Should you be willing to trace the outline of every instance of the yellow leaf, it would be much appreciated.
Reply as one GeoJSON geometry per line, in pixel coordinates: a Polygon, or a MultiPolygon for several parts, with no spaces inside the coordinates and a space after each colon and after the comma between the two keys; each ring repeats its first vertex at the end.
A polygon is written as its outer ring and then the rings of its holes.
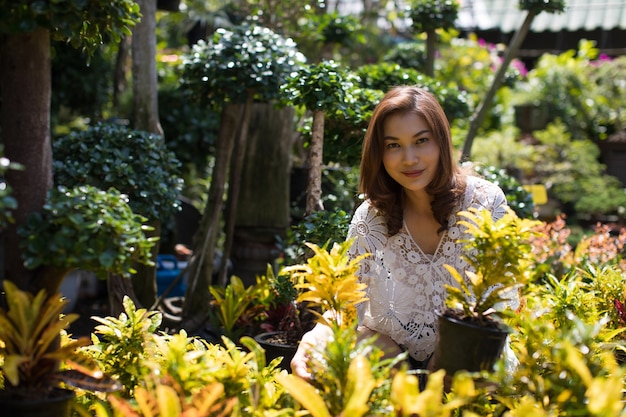
{"type": "Polygon", "coordinates": [[[317,392],[314,387],[309,384],[303,379],[291,374],[280,373],[276,375],[276,379],[294,399],[298,402],[314,417],[331,417],[330,413],[322,397],[317,392]]]}
{"type": "Polygon", "coordinates": [[[13,386],[17,386],[19,382],[19,368],[21,364],[28,361],[28,357],[19,355],[9,355],[4,358],[3,370],[5,377],[13,386]]]}
{"type": "Polygon", "coordinates": [[[158,385],[156,388],[156,394],[158,407],[159,411],[159,415],[164,416],[179,416],[181,412],[181,406],[179,398],[177,393],[175,389],[169,386],[163,385],[158,385]]]}
{"type": "Polygon", "coordinates": [[[372,374],[369,361],[362,355],[357,355],[351,362],[349,366],[348,373],[347,389],[348,401],[345,407],[343,415],[347,416],[358,417],[362,416],[369,410],[368,403],[372,390],[376,387],[376,383],[372,374]]]}
{"type": "Polygon", "coordinates": [[[418,378],[414,375],[408,375],[403,369],[394,376],[392,382],[390,398],[395,410],[400,411],[402,416],[410,416],[413,411],[413,405],[419,393],[419,385],[418,378]]]}

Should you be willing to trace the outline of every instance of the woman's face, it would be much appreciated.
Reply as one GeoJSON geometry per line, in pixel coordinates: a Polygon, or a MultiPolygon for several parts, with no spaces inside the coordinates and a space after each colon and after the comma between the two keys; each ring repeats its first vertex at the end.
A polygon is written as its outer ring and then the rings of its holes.
{"type": "Polygon", "coordinates": [[[407,191],[424,191],[438,173],[440,151],[439,147],[430,128],[422,116],[412,112],[406,112],[398,114],[393,114],[386,118],[383,125],[384,135],[383,164],[388,174],[407,191]]]}

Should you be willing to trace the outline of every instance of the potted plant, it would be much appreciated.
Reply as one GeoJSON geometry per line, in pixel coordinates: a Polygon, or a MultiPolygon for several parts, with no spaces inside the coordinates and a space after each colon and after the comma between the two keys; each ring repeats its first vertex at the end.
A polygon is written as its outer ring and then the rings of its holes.
{"type": "MultiPolygon", "coordinates": [[[[288,267],[276,276],[269,265],[266,274],[256,281],[259,286],[259,279],[265,282],[267,297],[263,307],[265,317],[260,327],[265,331],[254,336],[256,341],[266,349],[266,355],[269,360],[279,356],[284,358],[280,366],[289,370],[289,363],[296,351],[301,337],[315,325],[315,315],[311,310],[311,306],[297,300],[301,291],[297,289],[288,267]]],[[[310,245],[324,244],[324,248],[331,247],[336,243],[343,243],[349,225],[350,217],[345,211],[339,209],[335,211],[316,211],[306,216],[299,222],[291,226],[288,230],[286,239],[282,242],[283,256],[282,263],[288,265],[294,265],[305,261],[315,254],[310,245]]]]}
{"type": "Polygon", "coordinates": [[[32,288],[45,289],[47,294],[56,294],[66,274],[72,270],[78,268],[92,271],[101,278],[112,272],[127,277],[136,271],[132,268],[138,263],[151,263],[150,252],[157,238],[149,238],[144,233],[151,228],[144,224],[145,218],[133,212],[128,204],[128,197],[113,188],[104,191],[92,186],[85,185],[71,189],[61,186],[51,190],[41,211],[32,213],[18,231],[21,238],[22,257],[27,268],[35,271],[35,281],[32,288]]]}
{"type": "Polygon", "coordinates": [[[363,301],[363,285],[358,283],[355,272],[362,257],[348,262],[347,253],[350,244],[349,240],[339,243],[335,242],[331,250],[327,250],[328,243],[322,246],[308,242],[304,244],[311,250],[313,255],[308,258],[305,263],[287,266],[282,269],[279,276],[284,276],[289,278],[290,285],[295,289],[295,297],[291,302],[290,313],[284,316],[282,326],[278,332],[268,333],[257,336],[255,340],[261,344],[271,338],[273,346],[281,346],[284,351],[288,355],[283,362],[284,366],[289,370],[289,364],[296,351],[300,340],[304,333],[312,329],[316,322],[321,321],[333,325],[340,323],[346,323],[356,321],[356,310],[355,305],[363,301]]]}
{"type": "Polygon", "coordinates": [[[519,296],[518,291],[527,281],[531,272],[526,266],[530,264],[533,255],[530,238],[537,233],[535,228],[540,222],[535,220],[519,218],[510,208],[501,219],[494,220],[491,213],[484,209],[471,208],[458,214],[468,220],[460,222],[466,229],[466,236],[461,241],[465,246],[465,259],[469,267],[463,274],[450,266],[446,267],[459,286],[446,285],[448,296],[445,309],[435,312],[438,318],[438,339],[431,365],[432,369],[445,369],[449,376],[460,370],[474,372],[492,369],[495,362],[501,354],[510,331],[502,319],[506,316],[506,304],[519,296]]]}
{"type": "MultiPolygon", "coordinates": [[[[314,308],[316,317],[329,328],[329,337],[326,342],[320,342],[311,348],[308,366],[311,376],[309,380],[291,374],[279,373],[274,377],[302,408],[317,416],[332,416],[347,415],[356,416],[389,414],[391,402],[389,397],[382,398],[391,392],[391,381],[405,355],[400,355],[396,358],[384,359],[382,351],[374,344],[375,338],[359,340],[357,333],[357,306],[367,299],[366,285],[359,282],[358,272],[361,260],[369,255],[351,257],[348,253],[353,241],[346,240],[334,244],[330,250],[308,242],[306,244],[313,254],[305,263],[286,267],[283,272],[289,274],[300,292],[297,299],[314,308]]],[[[404,408],[398,415],[406,415],[404,408]]]]}
{"type": "Polygon", "coordinates": [[[12,281],[4,280],[4,286],[7,309],[0,309],[0,354],[2,361],[0,368],[4,385],[0,392],[0,406],[3,412],[13,416],[70,416],[74,392],[61,386],[61,382],[76,387],[93,391],[110,392],[119,389],[120,385],[115,380],[105,377],[96,364],[90,357],[82,353],[78,348],[90,344],[89,338],[85,337],[74,340],[66,338],[62,343],[59,337],[78,316],[74,314],[63,315],[62,310],[68,301],[59,295],[48,297],[44,289],[35,294],[18,289],[12,281]]]}
{"type": "MultiPolygon", "coordinates": [[[[229,284],[224,287],[220,286],[209,286],[212,295],[211,308],[209,315],[212,323],[220,334],[231,340],[236,341],[243,336],[250,336],[265,349],[266,359],[268,363],[277,358],[283,358],[279,365],[284,369],[289,369],[289,362],[296,350],[300,339],[304,332],[312,327],[312,318],[303,325],[301,317],[307,317],[303,306],[296,303],[297,292],[289,276],[284,274],[276,276],[273,271],[272,267],[268,264],[266,274],[257,276],[256,283],[247,287],[238,276],[231,276],[229,284]]],[[[219,337],[215,337],[215,341],[219,342],[219,337]]]]}
{"type": "Polygon", "coordinates": [[[211,285],[209,288],[212,298],[210,305],[209,316],[212,323],[220,332],[224,336],[234,341],[246,333],[250,331],[252,318],[255,314],[254,312],[259,293],[258,284],[246,287],[240,277],[232,275],[229,284],[225,286],[211,285]]]}
{"type": "Polygon", "coordinates": [[[312,328],[312,320],[306,321],[302,319],[307,313],[305,306],[297,302],[298,293],[290,276],[282,273],[275,275],[272,268],[268,265],[266,274],[257,280],[257,285],[262,282],[267,289],[267,296],[264,303],[264,316],[263,321],[260,325],[261,333],[254,335],[254,340],[265,349],[266,359],[268,363],[277,358],[281,357],[280,367],[289,370],[291,360],[297,349],[300,340],[304,332],[312,328]]]}

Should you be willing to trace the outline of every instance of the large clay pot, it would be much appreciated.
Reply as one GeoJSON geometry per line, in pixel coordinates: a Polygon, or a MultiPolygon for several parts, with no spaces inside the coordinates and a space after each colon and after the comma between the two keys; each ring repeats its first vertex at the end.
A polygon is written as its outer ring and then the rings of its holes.
{"type": "Polygon", "coordinates": [[[446,315],[445,312],[436,311],[438,322],[438,340],[432,360],[432,366],[433,370],[444,369],[449,376],[462,369],[470,372],[490,371],[502,353],[510,330],[502,324],[492,327],[486,327],[477,325],[446,315]]]}
{"type": "Polygon", "coordinates": [[[72,405],[75,395],[74,391],[63,389],[54,389],[49,397],[45,398],[36,398],[38,399],[11,396],[8,391],[0,390],[0,414],[8,416],[31,417],[71,417],[72,405]]]}
{"type": "Polygon", "coordinates": [[[279,366],[283,369],[291,372],[290,363],[297,350],[297,346],[281,342],[281,335],[285,332],[267,332],[255,336],[254,339],[265,349],[266,357],[266,363],[270,363],[274,359],[279,357],[283,358],[279,366]]]}

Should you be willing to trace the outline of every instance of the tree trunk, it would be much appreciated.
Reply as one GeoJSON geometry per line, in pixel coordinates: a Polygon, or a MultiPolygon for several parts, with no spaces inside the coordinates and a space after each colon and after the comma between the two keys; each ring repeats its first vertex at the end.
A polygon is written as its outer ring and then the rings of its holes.
{"type": "Polygon", "coordinates": [[[211,280],[214,268],[215,249],[220,228],[221,215],[224,204],[224,196],[238,125],[243,113],[244,104],[228,104],[222,111],[215,161],[215,165],[212,172],[211,181],[208,199],[198,231],[194,238],[194,253],[189,268],[188,283],[183,310],[183,319],[188,327],[200,324],[207,318],[209,307],[210,293],[208,287],[212,284],[211,280]]]}
{"type": "Polygon", "coordinates": [[[223,261],[219,268],[218,279],[218,283],[224,287],[228,281],[228,260],[231,256],[236,217],[238,206],[239,195],[241,187],[241,179],[248,140],[248,134],[251,109],[253,102],[253,94],[249,91],[243,110],[243,116],[237,134],[234,151],[232,157],[228,186],[228,193],[227,206],[225,220],[225,239],[222,257],[223,261]]]}
{"type": "MultiPolygon", "coordinates": [[[[156,65],[156,0],[138,0],[143,19],[134,27],[132,39],[132,64],[134,117],[133,128],[163,136],[163,131],[159,121],[158,102],[158,89],[156,65]]],[[[136,265],[137,273],[131,279],[133,288],[139,303],[138,307],[149,307],[155,303],[157,294],[156,281],[156,266],[136,265]]],[[[157,219],[150,219],[157,237],[160,233],[160,225],[157,219]]],[[[158,241],[152,250],[152,260],[155,261],[159,252],[159,246],[158,241]]]]}
{"type": "Polygon", "coordinates": [[[10,170],[6,176],[7,182],[13,189],[13,194],[18,203],[18,209],[14,212],[15,222],[4,231],[5,257],[4,275],[22,289],[28,289],[34,274],[24,268],[16,230],[31,213],[40,211],[53,184],[52,171],[52,154],[50,138],[50,104],[51,82],[50,41],[49,31],[37,27],[35,31],[27,33],[0,35],[0,89],[2,96],[2,102],[0,110],[0,126],[5,156],[12,161],[23,165],[24,169],[20,171],[10,170]]]}
{"type": "Polygon", "coordinates": [[[163,136],[163,131],[159,121],[158,104],[158,90],[156,64],[156,2],[152,0],[138,0],[137,2],[140,6],[142,16],[141,21],[134,27],[132,39],[132,56],[134,119],[134,128],[163,136]]]}
{"type": "MultiPolygon", "coordinates": [[[[129,279],[132,283],[136,300],[137,307],[148,308],[156,303],[157,295],[156,272],[156,266],[150,266],[142,264],[137,264],[133,267],[138,271],[133,275],[129,279]]],[[[159,237],[161,234],[161,223],[157,220],[153,220],[148,223],[155,230],[146,232],[145,233],[147,237],[159,237]]],[[[157,258],[160,248],[158,240],[151,249],[151,259],[156,263],[157,258]]]]}
{"type": "Polygon", "coordinates": [[[123,299],[126,295],[131,299],[137,308],[141,308],[140,303],[135,294],[132,280],[117,274],[110,274],[107,278],[107,286],[109,305],[109,309],[108,316],[117,317],[124,311],[123,303],[123,299]]]}
{"type": "Polygon", "coordinates": [[[308,162],[309,168],[309,172],[307,188],[306,215],[308,215],[324,208],[321,200],[322,188],[323,145],[324,127],[324,112],[317,110],[313,112],[313,122],[310,149],[308,162]]]}
{"type": "Polygon", "coordinates": [[[284,238],[290,223],[290,189],[291,153],[294,130],[294,111],[292,107],[276,108],[273,103],[256,103],[253,107],[250,123],[249,135],[241,186],[234,233],[233,264],[232,274],[240,277],[246,285],[255,284],[257,275],[265,274],[268,263],[272,264],[280,255],[277,236],[284,238]]]}
{"type": "Polygon", "coordinates": [[[470,124],[463,147],[462,156],[462,161],[470,160],[471,154],[471,149],[474,140],[483,121],[504,78],[505,73],[512,60],[517,54],[529,30],[536,13],[529,10],[522,25],[515,34],[508,47],[502,62],[485,97],[479,104],[471,118],[470,124]]]}
{"type": "Polygon", "coordinates": [[[434,77],[434,65],[436,52],[437,38],[437,32],[433,29],[427,31],[426,56],[425,70],[425,74],[431,77],[434,77]]]}
{"type": "Polygon", "coordinates": [[[122,96],[126,90],[128,86],[127,74],[129,70],[128,65],[129,55],[130,57],[131,42],[132,38],[128,36],[124,36],[120,41],[116,58],[113,83],[113,93],[112,100],[114,109],[119,110],[119,104],[120,96],[122,96]]]}

